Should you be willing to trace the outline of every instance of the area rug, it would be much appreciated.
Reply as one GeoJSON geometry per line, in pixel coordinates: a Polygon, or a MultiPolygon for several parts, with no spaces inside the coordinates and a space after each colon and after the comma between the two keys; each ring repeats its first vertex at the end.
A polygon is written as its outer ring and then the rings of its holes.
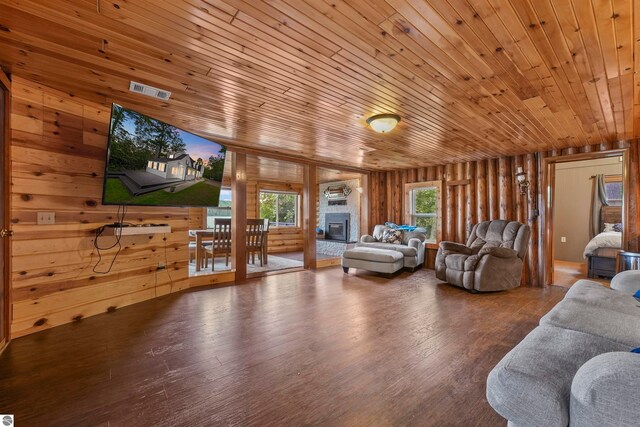
{"type": "MultiPolygon", "coordinates": [[[[268,255],[268,264],[266,264],[261,267],[257,256],[254,264],[250,262],[247,265],[247,272],[248,274],[282,270],[286,269],[303,267],[303,262],[273,255],[268,255]]],[[[215,260],[215,267],[214,271],[217,272],[226,271],[231,269],[231,262],[229,259],[229,265],[226,267],[224,257],[217,257],[215,260]]],[[[189,266],[190,274],[192,277],[195,273],[195,264],[191,262],[189,266]]],[[[210,273],[210,265],[206,268],[202,268],[198,275],[210,273]]]]}

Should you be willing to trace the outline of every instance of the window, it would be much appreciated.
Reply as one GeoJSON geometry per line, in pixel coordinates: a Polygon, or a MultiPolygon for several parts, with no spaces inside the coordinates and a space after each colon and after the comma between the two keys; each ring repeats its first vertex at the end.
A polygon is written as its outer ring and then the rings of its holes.
{"type": "Polygon", "coordinates": [[[298,194],[296,193],[262,190],[259,192],[260,214],[260,218],[265,218],[269,219],[271,226],[278,227],[293,227],[297,226],[298,198],[298,194]]]}
{"type": "Polygon", "coordinates": [[[167,167],[166,163],[162,163],[160,166],[160,171],[165,172],[166,170],[166,165],[167,167]]]}
{"type": "Polygon", "coordinates": [[[405,190],[406,216],[405,220],[409,225],[413,225],[426,230],[427,241],[433,243],[439,241],[440,193],[441,183],[438,181],[420,183],[406,184],[405,190]]]}
{"type": "Polygon", "coordinates": [[[153,161],[148,161],[148,163],[147,167],[151,169],[153,168],[153,161]]]}
{"type": "Polygon", "coordinates": [[[623,192],[622,177],[618,175],[613,175],[611,176],[605,176],[605,190],[608,201],[611,206],[622,206],[623,192]]]}
{"type": "Polygon", "coordinates": [[[215,217],[230,218],[232,215],[232,193],[231,188],[223,187],[220,192],[220,198],[218,207],[211,207],[207,208],[206,216],[206,220],[207,228],[213,228],[215,217]]]}

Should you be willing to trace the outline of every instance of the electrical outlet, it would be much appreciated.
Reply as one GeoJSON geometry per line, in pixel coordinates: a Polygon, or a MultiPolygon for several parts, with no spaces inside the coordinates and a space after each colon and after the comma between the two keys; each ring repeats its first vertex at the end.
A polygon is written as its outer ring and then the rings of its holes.
{"type": "Polygon", "coordinates": [[[561,243],[566,243],[567,241],[566,237],[562,236],[560,240],[561,240],[561,243]]]}
{"type": "Polygon", "coordinates": [[[38,212],[37,215],[37,224],[40,225],[48,225],[55,224],[55,212],[38,212]]]}

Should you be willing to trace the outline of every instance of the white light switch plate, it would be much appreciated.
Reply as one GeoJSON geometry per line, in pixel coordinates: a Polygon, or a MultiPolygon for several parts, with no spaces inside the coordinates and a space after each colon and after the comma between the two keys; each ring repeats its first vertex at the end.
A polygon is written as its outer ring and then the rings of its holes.
{"type": "Polygon", "coordinates": [[[566,237],[562,236],[564,237],[561,237],[561,243],[566,243],[567,241],[566,237]]]}
{"type": "Polygon", "coordinates": [[[48,225],[55,224],[55,212],[38,212],[37,215],[37,224],[40,225],[48,225]]]}

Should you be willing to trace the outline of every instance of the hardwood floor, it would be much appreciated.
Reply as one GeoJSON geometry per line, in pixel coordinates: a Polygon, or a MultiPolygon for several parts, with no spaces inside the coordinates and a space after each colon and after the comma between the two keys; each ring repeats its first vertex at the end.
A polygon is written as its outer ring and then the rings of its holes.
{"type": "MultiPolygon", "coordinates": [[[[304,261],[304,253],[303,251],[300,251],[296,252],[289,252],[276,254],[279,256],[290,259],[296,260],[302,262],[304,261]]],[[[321,260],[327,259],[331,259],[336,258],[333,256],[320,253],[316,253],[316,259],[321,260]]]]}
{"type": "Polygon", "coordinates": [[[581,262],[583,263],[558,260],[554,260],[554,280],[553,285],[568,288],[572,286],[577,280],[586,279],[598,282],[608,287],[611,280],[595,278],[588,278],[587,271],[587,266],[586,262],[581,262]]]}
{"type": "Polygon", "coordinates": [[[437,282],[431,269],[387,279],[364,273],[344,275],[339,267],[260,278],[244,285],[194,290],[161,297],[15,340],[0,358],[0,412],[16,414],[16,425],[98,425],[121,426],[156,425],[290,425],[311,424],[334,425],[497,425],[506,424],[485,401],[485,377],[499,359],[536,326],[539,318],[564,296],[565,288],[522,288],[494,294],[474,294],[437,282]]]}

